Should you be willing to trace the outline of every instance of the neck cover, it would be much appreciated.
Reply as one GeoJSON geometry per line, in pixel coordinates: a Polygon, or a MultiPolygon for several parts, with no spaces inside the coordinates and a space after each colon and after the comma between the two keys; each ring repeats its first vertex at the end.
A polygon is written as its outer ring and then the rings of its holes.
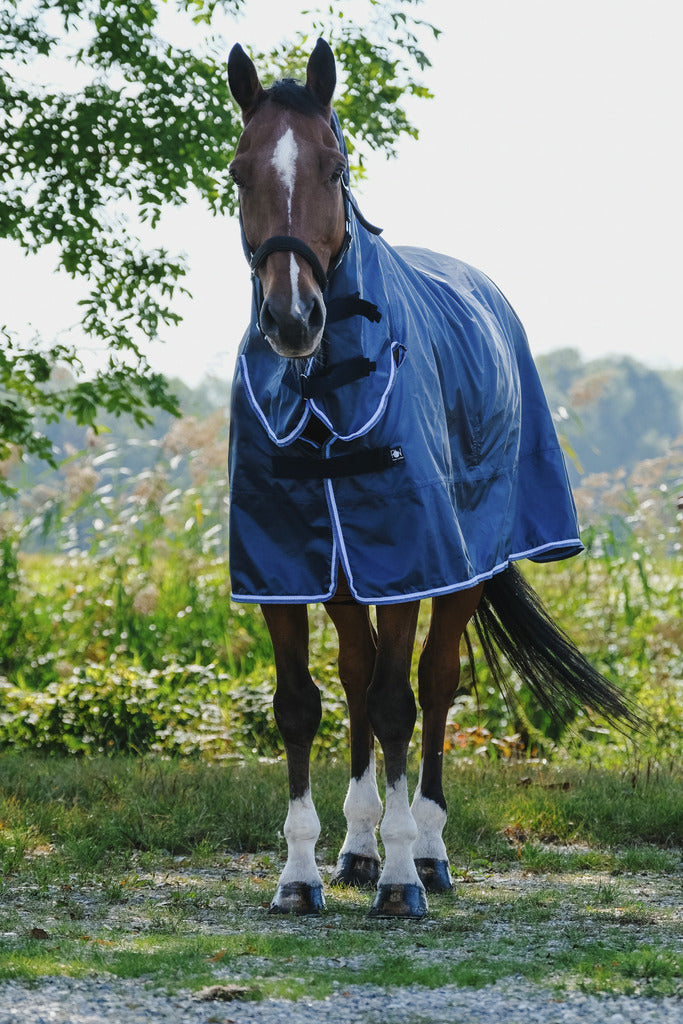
{"type": "MultiPolygon", "coordinates": [[[[470,588],[518,559],[557,560],[578,553],[582,547],[563,457],[522,326],[502,294],[484,274],[461,262],[423,249],[389,247],[358,213],[349,193],[347,247],[324,292],[328,320],[320,351],[303,365],[277,357],[259,331],[260,285],[255,277],[251,322],[240,347],[232,392],[230,454],[230,563],[233,597],[240,602],[307,603],[327,600],[335,593],[340,564],[356,600],[366,604],[395,603],[470,588]]],[[[345,148],[336,116],[332,121],[343,153],[345,148]]]]}

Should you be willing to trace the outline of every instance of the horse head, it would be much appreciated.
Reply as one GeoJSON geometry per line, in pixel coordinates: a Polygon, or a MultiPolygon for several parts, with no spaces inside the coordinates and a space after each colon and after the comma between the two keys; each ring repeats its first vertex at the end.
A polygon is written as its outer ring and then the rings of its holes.
{"type": "Polygon", "coordinates": [[[276,353],[285,358],[305,358],[315,353],[322,339],[326,315],[323,293],[328,276],[344,243],[346,218],[342,183],[347,164],[331,126],[331,102],[336,83],[335,61],[330,47],[319,39],[309,59],[305,86],[286,79],[265,91],[252,61],[238,44],[229,55],[228,72],[230,89],[242,113],[244,129],[229,171],[238,188],[242,227],[253,273],[259,278],[262,294],[259,316],[260,329],[276,353]]]}

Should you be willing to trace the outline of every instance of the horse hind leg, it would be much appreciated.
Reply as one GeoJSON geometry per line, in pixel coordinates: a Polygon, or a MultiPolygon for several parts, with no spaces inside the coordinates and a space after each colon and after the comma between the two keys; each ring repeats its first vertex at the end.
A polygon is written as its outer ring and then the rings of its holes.
{"type": "Polygon", "coordinates": [[[418,673],[418,696],[423,715],[422,750],[419,780],[411,807],[419,832],[412,849],[416,868],[427,892],[437,893],[450,890],[452,886],[448,857],[442,834],[448,816],[442,783],[443,751],[447,716],[459,683],[460,665],[460,641],[468,621],[474,613],[480,600],[482,586],[472,589],[434,599],[430,628],[420,659],[418,673]]]}
{"type": "Polygon", "coordinates": [[[367,691],[371,681],[376,655],[376,636],[370,620],[368,608],[355,603],[348,594],[338,594],[336,599],[325,606],[339,636],[339,674],[346,696],[349,712],[350,732],[351,776],[344,806],[347,830],[330,883],[339,885],[360,887],[376,885],[380,871],[380,860],[376,835],[382,811],[382,803],[377,789],[374,752],[374,735],[367,715],[366,702],[367,691]]]}
{"type": "Polygon", "coordinates": [[[308,670],[308,619],[306,606],[263,606],[263,611],[273,644],[277,681],[274,703],[275,717],[285,745],[289,785],[289,808],[284,830],[288,851],[287,862],[279,879],[276,892],[270,907],[270,913],[318,914],[324,906],[322,881],[315,859],[315,845],[320,832],[320,824],[311,795],[310,784],[310,751],[321,719],[321,698],[308,670]]]}

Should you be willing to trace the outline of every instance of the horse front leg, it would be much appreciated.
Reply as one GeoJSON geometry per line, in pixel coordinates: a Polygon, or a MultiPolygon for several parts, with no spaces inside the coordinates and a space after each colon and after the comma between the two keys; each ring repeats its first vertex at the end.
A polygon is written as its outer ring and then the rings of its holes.
{"type": "Polygon", "coordinates": [[[284,742],[287,761],[289,786],[289,808],[284,830],[288,851],[287,861],[270,908],[270,913],[318,914],[324,906],[322,881],[315,859],[315,845],[320,832],[320,823],[311,797],[310,780],[310,756],[312,744],[321,719],[321,697],[308,669],[308,615],[306,605],[263,605],[262,609],[272,639],[277,679],[274,701],[275,718],[284,742]]]}
{"type": "Polygon", "coordinates": [[[386,778],[386,806],[380,829],[385,851],[385,864],[379,879],[377,895],[370,916],[394,918],[421,918],[428,912],[425,891],[413,860],[413,844],[417,836],[417,828],[409,803],[407,779],[407,754],[416,719],[416,706],[410,683],[410,670],[419,605],[419,601],[406,604],[377,607],[378,647],[372,681],[367,697],[367,709],[370,722],[383,750],[386,778]]]}
{"type": "Polygon", "coordinates": [[[353,602],[347,589],[341,586],[336,596],[325,607],[336,628],[339,640],[339,672],[349,711],[351,766],[351,777],[344,805],[347,831],[331,882],[336,884],[361,887],[376,884],[379,876],[380,861],[376,833],[382,811],[382,803],[377,789],[374,752],[374,735],[367,714],[366,699],[375,663],[377,639],[369,617],[369,609],[353,602]]]}
{"type": "Polygon", "coordinates": [[[443,751],[447,716],[459,683],[460,669],[460,642],[467,623],[476,610],[484,587],[480,586],[474,589],[434,598],[429,632],[420,659],[418,673],[418,696],[423,716],[422,753],[419,780],[411,808],[419,832],[413,850],[417,871],[428,892],[444,892],[452,888],[448,857],[442,834],[447,818],[447,810],[442,783],[443,751]]]}

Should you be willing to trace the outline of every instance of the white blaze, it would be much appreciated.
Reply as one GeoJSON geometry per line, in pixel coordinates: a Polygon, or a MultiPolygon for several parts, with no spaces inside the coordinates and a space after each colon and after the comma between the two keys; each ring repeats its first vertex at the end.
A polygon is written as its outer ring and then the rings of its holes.
{"type": "Polygon", "coordinates": [[[292,128],[290,126],[281,137],[276,144],[271,162],[275,168],[286,192],[288,208],[289,227],[291,231],[291,217],[292,201],[296,177],[296,166],[298,154],[298,149],[292,128]]]}
{"type": "Polygon", "coordinates": [[[299,315],[301,311],[300,295],[299,290],[299,268],[295,258],[294,253],[290,253],[290,279],[292,294],[292,301],[291,312],[293,316],[299,315]]]}
{"type": "MultiPolygon", "coordinates": [[[[298,147],[291,127],[288,128],[276,143],[271,163],[275,168],[285,191],[288,213],[288,232],[291,233],[292,223],[292,203],[296,177],[296,169],[298,154],[298,147]]],[[[299,268],[293,252],[290,257],[290,277],[292,296],[292,302],[291,311],[293,316],[299,315],[301,308],[299,285],[299,268]]]]}

